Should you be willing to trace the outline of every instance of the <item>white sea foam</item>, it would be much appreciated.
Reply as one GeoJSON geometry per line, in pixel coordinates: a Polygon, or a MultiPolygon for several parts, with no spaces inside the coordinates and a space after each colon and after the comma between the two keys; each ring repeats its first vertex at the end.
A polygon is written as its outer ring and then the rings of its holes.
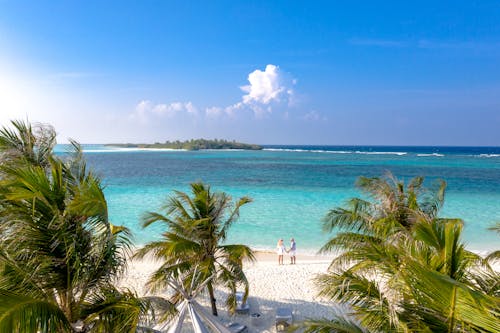
{"type": "Polygon", "coordinates": [[[326,153],[351,154],[355,152],[351,151],[333,151],[327,150],[307,149],[302,149],[282,148],[266,148],[262,149],[265,151],[282,152],[307,152],[312,153],[310,152],[317,153],[326,153]]]}
{"type": "Polygon", "coordinates": [[[199,151],[222,151],[229,152],[233,151],[231,152],[241,151],[245,151],[248,149],[233,149],[227,148],[225,149],[199,149],[199,151]]]}
{"type": "Polygon", "coordinates": [[[301,149],[297,149],[279,148],[266,148],[262,149],[265,151],[286,152],[311,152],[311,150],[301,149]]]}
{"type": "Polygon", "coordinates": [[[439,157],[443,157],[444,155],[445,154],[433,153],[427,154],[423,153],[421,154],[417,154],[417,156],[422,157],[433,157],[431,156],[439,157]]]}
{"type": "Polygon", "coordinates": [[[378,155],[395,155],[402,156],[407,154],[407,152],[389,152],[367,151],[353,151],[331,150],[319,150],[311,149],[313,150],[303,149],[280,148],[264,148],[263,150],[267,151],[284,152],[300,152],[319,153],[342,154],[355,154],[378,155]]]}
{"type": "Polygon", "coordinates": [[[351,154],[355,152],[349,151],[335,151],[319,150],[314,150],[314,152],[320,152],[336,154],[351,154]]]}
{"type": "Polygon", "coordinates": [[[494,157],[500,157],[500,154],[480,154],[479,157],[491,158],[494,157]]]}
{"type": "Polygon", "coordinates": [[[407,152],[385,152],[371,151],[365,152],[367,151],[357,151],[354,153],[358,154],[375,155],[395,155],[402,156],[407,154],[407,152]]]}

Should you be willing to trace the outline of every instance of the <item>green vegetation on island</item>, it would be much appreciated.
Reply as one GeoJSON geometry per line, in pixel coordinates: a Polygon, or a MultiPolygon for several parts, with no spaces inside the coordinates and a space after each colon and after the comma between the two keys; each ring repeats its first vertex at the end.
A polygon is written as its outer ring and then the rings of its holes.
{"type": "Polygon", "coordinates": [[[174,149],[193,150],[216,149],[230,149],[253,150],[260,150],[263,148],[261,146],[254,144],[241,143],[239,142],[220,139],[215,139],[211,140],[205,139],[190,139],[192,140],[180,141],[179,140],[173,141],[167,141],[163,143],[158,142],[153,144],[134,144],[130,143],[122,144],[108,144],[105,146],[110,146],[124,148],[142,148],[165,149],[174,149]]]}

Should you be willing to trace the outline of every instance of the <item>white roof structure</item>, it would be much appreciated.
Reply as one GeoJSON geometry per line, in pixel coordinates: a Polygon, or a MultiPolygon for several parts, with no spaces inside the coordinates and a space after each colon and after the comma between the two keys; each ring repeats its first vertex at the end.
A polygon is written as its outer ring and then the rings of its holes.
{"type": "Polygon", "coordinates": [[[188,291],[183,286],[182,282],[171,279],[168,284],[183,296],[183,301],[176,307],[178,312],[175,318],[174,318],[167,324],[157,328],[163,332],[174,333],[181,333],[187,314],[190,318],[192,328],[194,333],[230,333],[232,332],[219,322],[216,317],[206,312],[204,308],[194,299],[203,289],[212,277],[210,277],[195,289],[194,289],[192,284],[188,291]],[[210,331],[207,327],[211,327],[210,331]]]}

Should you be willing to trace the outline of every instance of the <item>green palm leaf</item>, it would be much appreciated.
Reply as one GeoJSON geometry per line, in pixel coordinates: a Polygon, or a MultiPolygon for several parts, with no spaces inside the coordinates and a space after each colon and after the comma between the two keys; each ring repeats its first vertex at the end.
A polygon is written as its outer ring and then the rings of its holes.
{"type": "MultiPolygon", "coordinates": [[[[209,277],[213,277],[206,286],[211,299],[212,311],[214,315],[218,314],[214,296],[214,286],[221,285],[230,291],[226,303],[231,311],[235,308],[235,293],[238,286],[243,285],[245,292],[245,300],[248,294],[248,282],[242,270],[243,260],[253,260],[254,256],[251,249],[243,245],[234,245],[224,244],[229,229],[239,216],[240,207],[252,201],[245,196],[233,204],[231,197],[224,193],[213,193],[208,185],[201,183],[192,183],[191,188],[191,195],[178,191],[174,191],[174,196],[168,198],[162,208],[166,214],[150,212],[144,215],[143,224],[144,228],[156,222],[165,224],[168,229],[163,234],[163,240],[149,243],[136,253],[136,257],[141,258],[150,255],[154,258],[163,260],[163,264],[157,271],[153,273],[148,282],[150,290],[160,290],[168,287],[168,278],[182,274],[185,278],[185,283],[191,284],[193,279],[197,283],[201,283],[209,277]],[[198,273],[194,275],[195,268],[198,273]]],[[[175,303],[178,299],[177,294],[170,300],[175,303]]]]}
{"type": "Polygon", "coordinates": [[[46,301],[19,294],[14,293],[0,288],[0,332],[10,333],[13,332],[35,332],[39,331],[44,332],[72,332],[71,326],[65,315],[57,305],[46,301]]]}
{"type": "MultiPolygon", "coordinates": [[[[382,178],[371,178],[361,177],[356,185],[370,197],[371,201],[355,198],[349,201],[346,208],[335,208],[328,213],[323,222],[325,231],[336,231],[335,235],[321,248],[321,252],[339,251],[328,272],[317,277],[317,283],[320,288],[320,295],[344,304],[352,309],[352,315],[363,328],[372,332],[398,331],[405,332],[499,332],[499,295],[500,275],[491,268],[487,260],[465,249],[462,239],[463,220],[438,217],[439,209],[443,206],[446,183],[442,180],[435,191],[429,191],[423,188],[423,177],[412,178],[407,187],[390,174],[382,178]]],[[[305,321],[305,327],[311,331],[336,331],[337,318],[330,323],[323,321],[305,321]]],[[[347,326],[346,332],[353,327],[347,326]]],[[[337,331],[344,331],[340,326],[337,331]]]]}
{"type": "Polygon", "coordinates": [[[14,122],[14,129],[0,129],[0,325],[0,331],[15,332],[59,332],[72,331],[70,324],[82,323],[84,331],[133,331],[138,323],[138,319],[151,311],[133,293],[120,293],[115,290],[114,300],[107,303],[107,311],[88,305],[100,295],[114,289],[113,285],[125,268],[125,256],[130,246],[130,232],[126,228],[112,225],[108,220],[107,206],[100,179],[87,169],[80,146],[72,141],[73,151],[63,159],[52,154],[53,140],[52,132],[43,128],[35,130],[28,124],[14,122]]]}

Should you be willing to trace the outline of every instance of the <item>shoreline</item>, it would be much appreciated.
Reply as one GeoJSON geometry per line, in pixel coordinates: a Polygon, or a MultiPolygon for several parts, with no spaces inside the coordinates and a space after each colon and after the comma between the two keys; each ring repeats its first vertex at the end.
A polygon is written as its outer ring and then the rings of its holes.
{"type": "MultiPolygon", "coordinates": [[[[301,247],[297,252],[297,257],[302,257],[308,261],[313,260],[322,261],[326,260],[330,260],[338,254],[334,253],[320,254],[318,249],[309,248],[305,247],[301,247]]],[[[274,260],[272,259],[268,259],[268,257],[276,257],[276,252],[274,248],[254,247],[250,246],[256,256],[265,260],[274,260]]],[[[474,248],[467,245],[465,249],[478,255],[485,257],[491,253],[499,249],[492,248],[494,244],[489,244],[484,247],[488,247],[488,249],[482,249],[474,248]]],[[[133,253],[137,249],[141,248],[146,244],[139,244],[133,246],[133,253]]],[[[285,252],[285,258],[288,256],[285,252]]]]}

